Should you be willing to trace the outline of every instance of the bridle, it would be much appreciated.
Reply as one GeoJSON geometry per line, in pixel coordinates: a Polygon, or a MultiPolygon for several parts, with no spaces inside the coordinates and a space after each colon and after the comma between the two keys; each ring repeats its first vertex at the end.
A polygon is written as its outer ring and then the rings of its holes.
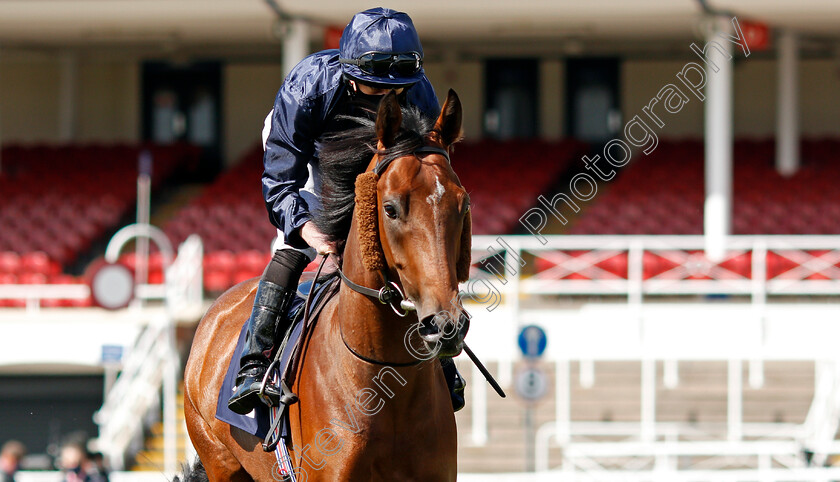
{"type": "MultiPolygon", "coordinates": [[[[417,154],[423,154],[434,153],[442,155],[450,165],[451,162],[448,150],[441,147],[425,145],[427,146],[422,146],[414,150],[413,154],[418,158],[417,154]]],[[[373,170],[377,175],[381,175],[390,164],[397,157],[390,157],[392,158],[387,158],[377,163],[373,170]]]]}
{"type": "MultiPolygon", "coordinates": [[[[351,289],[361,294],[375,299],[384,304],[389,304],[395,312],[402,317],[407,316],[407,311],[411,311],[414,307],[410,300],[407,300],[402,290],[397,283],[388,280],[387,274],[383,269],[381,273],[385,282],[383,287],[378,290],[365,287],[352,282],[342,271],[338,262],[336,262],[336,268],[342,281],[351,289]],[[395,307],[395,301],[405,311],[401,314],[395,307]]],[[[361,354],[349,346],[343,333],[343,326],[339,318],[340,335],[345,346],[354,356],[365,362],[381,366],[402,367],[413,366],[427,360],[416,360],[412,362],[394,363],[374,359],[361,354]]],[[[486,368],[468,346],[464,342],[463,350],[492,387],[503,399],[507,396],[486,368]]],[[[422,146],[414,151],[415,156],[419,153],[434,153],[442,155],[451,164],[448,150],[434,146],[422,146]]],[[[380,161],[373,169],[378,175],[383,172],[394,158],[380,161]]],[[[304,310],[305,318],[310,311],[309,306],[314,291],[315,283],[313,282],[304,310]]],[[[314,278],[319,276],[321,269],[328,258],[324,256],[314,278]]]]}
{"type": "MultiPolygon", "coordinates": [[[[352,281],[344,274],[336,257],[336,269],[343,283],[351,290],[374,299],[383,304],[387,304],[399,317],[406,317],[409,311],[415,311],[416,308],[411,300],[407,299],[401,287],[394,281],[390,280],[385,269],[380,271],[384,281],[383,287],[378,290],[362,286],[352,281]]],[[[348,344],[343,333],[343,326],[339,320],[340,334],[345,347],[357,358],[372,364],[396,367],[403,367],[417,365],[426,359],[420,359],[410,362],[389,362],[377,360],[366,356],[359,353],[348,344]]],[[[448,149],[428,145],[417,148],[413,153],[418,158],[418,154],[440,154],[451,164],[448,149]]],[[[396,157],[391,157],[378,162],[374,167],[373,171],[378,175],[382,174],[396,157]]]]}

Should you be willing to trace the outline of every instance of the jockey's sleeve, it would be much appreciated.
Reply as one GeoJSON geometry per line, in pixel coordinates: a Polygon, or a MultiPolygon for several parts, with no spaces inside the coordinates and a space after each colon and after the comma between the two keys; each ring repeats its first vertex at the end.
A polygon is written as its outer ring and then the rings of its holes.
{"type": "Polygon", "coordinates": [[[299,93],[294,92],[289,82],[283,82],[276,98],[273,111],[266,120],[268,133],[264,140],[264,172],[262,178],[263,195],[271,222],[284,233],[286,243],[294,247],[304,248],[308,246],[299,235],[299,228],[312,218],[306,201],[300,196],[299,191],[308,181],[308,163],[315,151],[314,134],[316,119],[313,118],[313,102],[308,99],[301,99],[299,93]]]}

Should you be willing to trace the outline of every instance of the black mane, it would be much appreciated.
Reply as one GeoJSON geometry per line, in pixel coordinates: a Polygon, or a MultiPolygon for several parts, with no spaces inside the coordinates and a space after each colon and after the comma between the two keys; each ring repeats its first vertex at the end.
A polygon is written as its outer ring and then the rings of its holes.
{"type": "MultiPolygon", "coordinates": [[[[337,241],[341,250],[350,229],[355,202],[355,178],[364,171],[376,152],[377,138],[375,130],[375,121],[362,117],[351,118],[359,126],[350,129],[324,136],[320,141],[319,159],[321,178],[321,209],[314,213],[314,222],[318,229],[332,241],[337,241]]],[[[420,110],[414,107],[402,108],[403,121],[395,145],[379,153],[385,159],[393,159],[410,154],[423,145],[423,137],[433,128],[433,120],[424,116],[420,110]]]]}

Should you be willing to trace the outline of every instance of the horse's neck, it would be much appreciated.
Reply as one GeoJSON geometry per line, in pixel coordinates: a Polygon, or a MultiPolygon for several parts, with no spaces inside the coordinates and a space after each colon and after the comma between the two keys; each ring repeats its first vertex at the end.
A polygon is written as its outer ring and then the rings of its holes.
{"type": "MultiPolygon", "coordinates": [[[[409,318],[400,318],[390,308],[377,300],[358,293],[344,283],[339,294],[339,307],[337,319],[344,342],[357,353],[367,358],[397,364],[409,363],[418,360],[409,353],[404,344],[405,333],[413,326],[409,318]]],[[[378,290],[382,285],[382,281],[378,274],[361,270],[344,271],[348,278],[357,284],[378,290]]]]}
{"type": "MultiPolygon", "coordinates": [[[[398,364],[408,363],[418,361],[407,349],[404,343],[405,335],[417,322],[415,313],[409,313],[408,317],[402,318],[396,315],[389,306],[381,303],[377,300],[352,290],[348,285],[342,284],[339,295],[339,307],[336,319],[344,342],[356,352],[366,357],[380,361],[398,364]]],[[[349,240],[344,255],[344,264],[343,269],[347,277],[356,284],[377,290],[383,286],[381,273],[368,271],[361,263],[354,242],[349,240]]]]}
{"type": "MultiPolygon", "coordinates": [[[[366,357],[383,362],[394,363],[417,362],[404,345],[405,334],[417,321],[396,316],[388,306],[354,291],[342,282],[337,301],[332,303],[322,319],[318,332],[319,342],[314,349],[327,363],[318,367],[316,375],[330,386],[329,396],[319,395],[325,405],[335,404],[329,414],[339,413],[341,420],[356,422],[379,434],[377,440],[392,440],[381,433],[421,433],[431,425],[446,432],[446,423],[454,425],[449,395],[438,362],[434,359],[404,367],[381,365],[362,360],[352,353],[347,347],[366,357]],[[431,416],[435,424],[427,424],[431,416]]],[[[367,271],[360,263],[354,223],[345,249],[343,270],[350,280],[365,287],[378,289],[383,285],[379,273],[367,271]]],[[[333,423],[325,418],[324,423],[333,423]]]]}

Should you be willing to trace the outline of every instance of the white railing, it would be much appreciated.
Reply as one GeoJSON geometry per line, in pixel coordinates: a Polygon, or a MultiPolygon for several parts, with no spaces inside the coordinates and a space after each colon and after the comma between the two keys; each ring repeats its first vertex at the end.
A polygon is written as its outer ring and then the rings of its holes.
{"type": "Polygon", "coordinates": [[[20,285],[4,285],[0,284],[0,299],[10,299],[25,300],[25,305],[28,313],[33,315],[38,313],[42,300],[84,300],[89,298],[91,293],[90,286],[83,284],[42,284],[20,285]]]}
{"type": "Polygon", "coordinates": [[[815,378],[815,388],[813,401],[806,419],[803,425],[805,430],[804,444],[807,449],[813,453],[813,461],[815,465],[824,465],[835,444],[835,436],[840,426],[840,367],[836,361],[829,361],[823,360],[816,363],[815,378]]]}
{"type": "MultiPolygon", "coordinates": [[[[200,236],[192,235],[179,246],[177,258],[166,266],[164,284],[140,284],[135,287],[135,298],[143,300],[166,300],[168,307],[176,316],[191,317],[196,315],[195,310],[200,310],[203,302],[202,270],[203,248],[200,236]]],[[[91,296],[91,287],[86,284],[34,284],[4,285],[0,284],[0,299],[9,299],[24,300],[27,312],[34,315],[38,313],[42,300],[85,300],[91,296]]],[[[120,248],[130,239],[125,234],[114,239],[122,242],[115,244],[113,239],[111,244],[120,248]]],[[[119,249],[109,251],[106,259],[110,262],[117,262],[119,249]]],[[[135,231],[147,232],[157,228],[149,226],[131,225],[135,231]]],[[[128,232],[124,229],[117,234],[128,232]]]]}
{"type": "Polygon", "coordinates": [[[816,468],[790,469],[773,468],[765,470],[689,470],[677,472],[667,471],[621,470],[592,473],[552,471],[548,472],[497,474],[488,473],[474,474],[459,474],[458,480],[462,482],[757,482],[807,482],[840,480],[840,468],[816,468]]]}
{"type": "MultiPolygon", "coordinates": [[[[840,480],[840,469],[819,468],[829,455],[840,454],[840,445],[834,439],[840,417],[840,356],[828,340],[840,339],[840,303],[824,303],[825,297],[840,298],[840,236],[731,236],[724,259],[712,261],[703,256],[703,236],[547,236],[544,243],[532,236],[474,236],[473,258],[482,269],[473,268],[472,279],[463,285],[472,318],[470,344],[489,361],[498,361],[500,379],[511,380],[513,362],[518,359],[513,335],[522,324],[537,323],[549,332],[549,346],[543,363],[555,363],[555,421],[542,425],[536,436],[535,464],[538,471],[549,471],[550,442],[564,450],[562,470],[549,472],[551,480],[668,480],[763,480],[840,480]],[[691,424],[667,424],[656,420],[657,362],[662,362],[665,387],[676,387],[681,360],[728,362],[726,421],[699,435],[691,424]],[[604,360],[641,360],[641,411],[638,423],[584,423],[571,420],[570,362],[579,362],[581,380],[594,379],[593,362],[604,360]],[[804,424],[744,423],[743,388],[763,386],[765,360],[806,360],[818,366],[814,396],[807,419],[804,424]],[[556,305],[556,296],[591,295],[606,297],[609,302],[556,305]],[[708,470],[726,468],[732,456],[750,470],[708,470]],[[810,302],[800,295],[820,296],[821,302],[810,302]],[[811,466],[806,465],[805,451],[814,453],[811,466]],[[688,468],[679,465],[703,459],[707,461],[688,468]],[[721,295],[712,303],[705,303],[708,295],[721,295]],[[613,464],[623,459],[628,465],[618,469],[613,464]],[[749,368],[748,381],[741,373],[749,368]],[[504,250],[505,256],[490,257],[504,250]]],[[[472,383],[472,444],[481,446],[488,441],[486,399],[489,393],[472,383]]]]}
{"type": "MultiPolygon", "coordinates": [[[[567,473],[557,471],[538,473],[494,473],[458,474],[458,481],[463,482],[752,482],[756,481],[767,482],[812,482],[816,480],[840,480],[840,468],[813,468],[809,469],[771,469],[764,471],[735,470],[727,471],[699,470],[681,474],[661,473],[652,473],[648,471],[613,471],[595,474],[567,473]]],[[[162,474],[153,472],[111,472],[108,477],[114,482],[158,482],[162,480],[162,474]]],[[[61,482],[65,479],[61,472],[18,472],[15,479],[19,482],[61,482]]]]}
{"type": "MultiPolygon", "coordinates": [[[[745,423],[742,418],[743,363],[738,360],[729,360],[727,408],[727,421],[722,423],[659,422],[656,418],[656,393],[658,388],[656,364],[649,360],[642,360],[640,416],[638,422],[576,422],[571,419],[570,361],[555,361],[556,420],[541,425],[535,436],[535,467],[537,471],[550,471],[549,454],[552,443],[563,450],[561,469],[565,471],[602,471],[620,461],[625,464],[623,470],[645,467],[655,471],[676,470],[679,462],[680,470],[726,468],[732,464],[733,457],[747,458],[739,465],[752,466],[757,470],[781,466],[798,469],[823,466],[829,455],[840,454],[840,443],[834,440],[838,425],[837,418],[839,399],[835,362],[819,361],[814,397],[806,420],[803,424],[785,423],[745,423]],[[805,463],[805,451],[812,453],[810,465],[805,463]],[[686,467],[687,462],[692,460],[694,465],[686,467]]],[[[643,478],[627,480],[648,480],[643,478]]]]}
{"type": "Polygon", "coordinates": [[[125,360],[120,374],[99,411],[95,414],[94,419],[99,426],[98,448],[108,459],[114,470],[123,470],[126,466],[126,458],[138,437],[143,437],[143,417],[159,402],[159,395],[165,373],[172,362],[172,350],[169,332],[170,326],[169,320],[165,318],[158,318],[144,328],[125,360]]]}
{"type": "Polygon", "coordinates": [[[195,319],[200,316],[203,303],[203,246],[199,235],[192,234],[179,246],[178,255],[174,262],[165,269],[165,298],[168,310],[172,316],[191,318],[195,319]]]}
{"type": "Polygon", "coordinates": [[[125,468],[126,457],[135,447],[131,444],[143,435],[143,418],[149,412],[157,409],[161,390],[163,401],[164,449],[164,468],[167,473],[173,473],[177,468],[178,461],[176,437],[176,404],[178,373],[180,369],[179,357],[175,345],[174,322],[177,317],[196,318],[200,316],[203,305],[202,278],[203,247],[198,235],[191,235],[179,248],[177,258],[166,268],[164,288],[161,292],[167,308],[166,315],[148,324],[138,338],[124,363],[122,371],[94,419],[101,429],[97,443],[102,452],[107,455],[113,468],[120,470],[125,468]]]}
{"type": "Polygon", "coordinates": [[[513,287],[521,294],[539,295],[578,294],[627,296],[629,302],[641,302],[645,295],[696,295],[713,294],[750,296],[754,302],[762,303],[768,295],[840,295],[840,236],[730,236],[726,255],[719,261],[711,261],[703,255],[704,236],[545,236],[545,245],[533,235],[473,236],[473,260],[478,261],[500,251],[513,251],[514,257],[507,255],[506,284],[492,274],[474,270],[473,275],[498,287],[501,293],[510,293],[513,287]],[[531,255],[543,264],[551,266],[536,272],[531,265],[526,276],[522,276],[523,266],[518,262],[531,255]]]}

